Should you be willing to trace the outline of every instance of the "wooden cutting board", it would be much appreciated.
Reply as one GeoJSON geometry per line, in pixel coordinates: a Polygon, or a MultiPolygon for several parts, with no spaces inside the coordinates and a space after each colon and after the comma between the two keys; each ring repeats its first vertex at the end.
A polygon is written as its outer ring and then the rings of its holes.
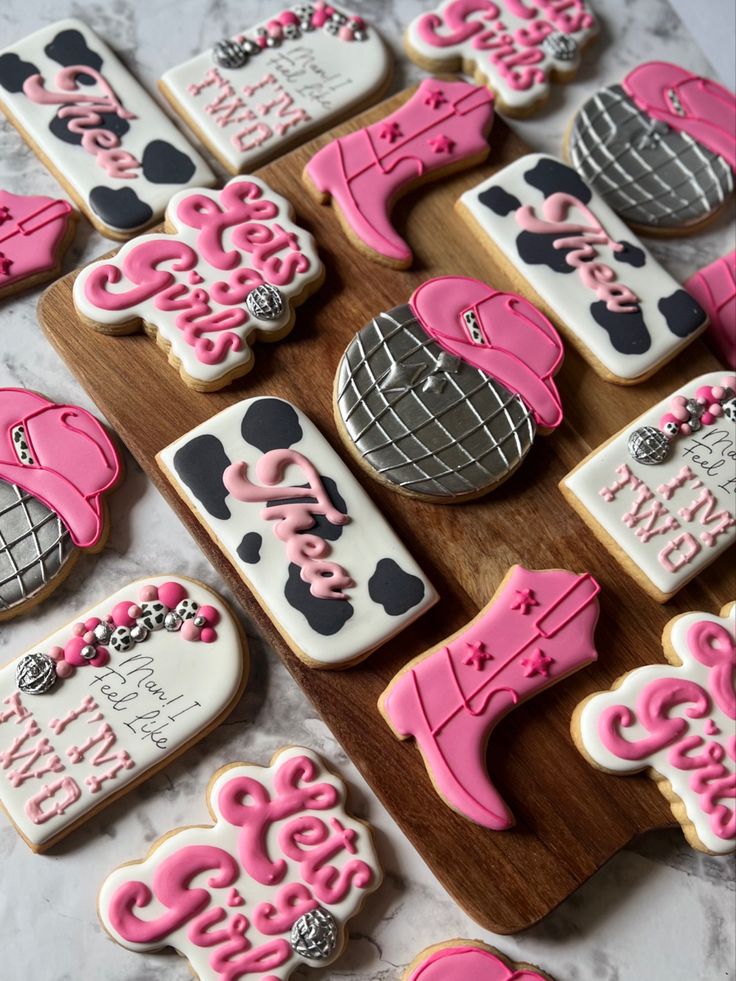
{"type": "Polygon", "coordinates": [[[348,340],[376,313],[404,303],[423,279],[445,274],[467,274],[508,290],[512,284],[479,247],[452,207],[460,194],[528,149],[498,118],[491,132],[491,155],[485,164],[423,187],[398,204],[394,221],[416,253],[410,272],[393,271],[369,261],[347,243],[332,209],[314,204],[301,183],[301,171],[313,152],[331,138],[382,118],[406,97],[399,95],[262,169],[257,174],[295,203],[299,222],[315,234],[328,272],[325,286],[298,311],[297,326],[287,341],[257,346],[255,370],[235,385],[217,394],[198,394],[185,387],[161,350],[142,334],[117,338],[103,335],[78,322],[72,302],[73,272],[49,288],[39,303],[39,317],[47,335],[267,638],[394,818],[452,896],[479,924],[497,933],[513,933],[532,925],[568,896],[638,833],[673,824],[668,805],[645,776],[618,778],[594,771],[577,752],[569,735],[569,720],[576,702],[632,668],[662,658],[660,639],[664,624],[677,613],[693,610],[717,611],[735,594],[736,577],[725,556],[663,608],[647,597],[611,558],[563,499],[556,484],[591,449],[689,378],[718,367],[703,344],[697,341],[652,380],[633,388],[620,388],[604,382],[571,350],[558,377],[567,421],[553,437],[540,438],[517,473],[486,499],[459,506],[426,505],[388,490],[351,466],[441,593],[441,601],[420,620],[355,668],[340,672],[311,671],[291,653],[234,570],[161,475],[154,458],[159,450],[215,413],[244,397],[267,394],[289,398],[309,414],[344,458],[348,458],[335,431],[331,402],[333,375],[348,340]],[[599,661],[510,713],[490,738],[488,753],[489,772],[517,818],[513,830],[495,833],[475,825],[450,810],[434,792],[415,744],[396,741],[378,713],[376,701],[393,674],[408,660],[462,626],[485,604],[512,563],[592,572],[603,585],[597,640],[599,661]]]}

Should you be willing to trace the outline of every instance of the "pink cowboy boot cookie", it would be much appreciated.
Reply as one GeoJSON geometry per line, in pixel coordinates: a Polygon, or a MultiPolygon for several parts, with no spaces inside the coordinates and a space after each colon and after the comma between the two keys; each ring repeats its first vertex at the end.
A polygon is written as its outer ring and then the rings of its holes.
{"type": "Polygon", "coordinates": [[[74,237],[78,214],[67,201],[43,196],[15,195],[0,188],[0,297],[25,289],[52,279],[59,273],[63,257],[74,237]]]}
{"type": "Polygon", "coordinates": [[[736,249],[701,269],[685,282],[684,287],[697,301],[707,314],[710,322],[705,337],[711,347],[726,366],[732,370],[736,370],[736,249]]]}

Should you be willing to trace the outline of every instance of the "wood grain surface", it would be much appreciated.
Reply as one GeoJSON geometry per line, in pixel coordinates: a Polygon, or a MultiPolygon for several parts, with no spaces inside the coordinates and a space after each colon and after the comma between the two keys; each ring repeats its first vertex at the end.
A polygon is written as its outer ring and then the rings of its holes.
{"type": "MultiPolygon", "coordinates": [[[[500,934],[521,931],[548,913],[639,832],[674,823],[665,800],[644,775],[619,779],[593,770],[573,747],[568,725],[575,704],[591,692],[608,687],[619,675],[644,663],[663,660],[660,641],[663,626],[675,614],[692,610],[718,611],[734,594],[736,577],[725,556],[663,608],[646,595],[604,549],[562,497],[557,482],[594,447],[689,378],[719,366],[699,340],[649,381],[628,390],[605,383],[571,350],[557,378],[567,419],[556,435],[538,440],[519,471],[488,497],[456,507],[422,503],[389,490],[349,464],[440,591],[441,601],[417,622],[356,667],[337,673],[307,669],[288,649],[240,579],[158,470],[154,457],[165,445],[227,406],[247,396],[271,394],[291,399],[310,416],[345,459],[351,459],[337,437],[332,412],[332,381],[340,357],[352,335],[376,313],[404,302],[423,279],[444,274],[472,275],[505,290],[512,285],[479,246],[452,207],[460,194],[526,151],[522,142],[497,118],[490,135],[491,153],[486,163],[421,188],[397,204],[394,222],[416,253],[411,271],[391,270],[371,262],[346,243],[333,209],[313,203],[299,180],[309,156],[331,137],[326,135],[257,171],[275,190],[294,201],[298,221],[315,234],[328,272],[324,287],[299,310],[296,328],[283,343],[256,346],[253,373],[217,395],[188,390],[161,350],[142,334],[116,338],[99,334],[76,319],[71,296],[73,273],[51,286],[39,302],[39,316],[45,332],[241,602],[383,802],[450,894],[479,924],[500,934]],[[510,713],[493,734],[488,747],[488,770],[518,821],[512,830],[495,833],[471,823],[448,808],[434,792],[415,744],[395,740],[376,709],[378,697],[395,672],[408,660],[465,624],[488,600],[512,563],[534,568],[563,568],[594,573],[603,586],[597,641],[599,661],[510,713]]],[[[403,93],[333,131],[336,136],[379,119],[403,102],[403,93]]]]}

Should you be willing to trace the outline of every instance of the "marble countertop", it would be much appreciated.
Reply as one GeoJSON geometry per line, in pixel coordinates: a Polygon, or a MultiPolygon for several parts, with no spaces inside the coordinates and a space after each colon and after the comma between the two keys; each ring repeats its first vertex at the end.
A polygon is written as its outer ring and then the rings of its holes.
{"type": "MultiPolygon", "coordinates": [[[[207,823],[203,791],[213,770],[230,759],[265,762],[285,743],[302,743],[325,755],[351,785],[351,810],[374,823],[386,877],[382,888],[351,923],[351,942],[335,967],[297,977],[393,980],[422,947],[447,938],[465,936],[495,942],[511,956],[541,965],[560,981],[712,981],[733,976],[735,936],[733,863],[694,853],[677,830],[649,835],[621,853],[541,924],[518,937],[496,938],[479,929],[448,897],[380,805],[274,654],[264,646],[245,614],[241,615],[251,643],[251,675],[245,696],[225,724],[183,756],[76,832],[47,856],[34,856],[2,819],[0,825],[0,977],[7,981],[30,977],[37,981],[158,979],[168,981],[190,977],[177,956],[132,954],[110,942],[95,915],[96,890],[102,877],[118,863],[143,855],[154,838],[177,825],[207,823]]],[[[222,589],[217,576],[141,470],[129,458],[126,485],[111,498],[112,534],[101,556],[83,558],[66,584],[32,615],[1,627],[0,664],[93,602],[129,580],[155,572],[182,572],[222,589]]],[[[84,19],[109,40],[151,92],[161,72],[220,38],[262,18],[275,8],[273,1],[199,0],[119,0],[114,5],[87,0],[16,0],[0,6],[0,48],[53,20],[73,14],[84,19]]],[[[667,0],[593,0],[603,27],[574,84],[555,88],[547,107],[531,120],[514,125],[533,149],[557,153],[570,115],[590,88],[614,81],[639,62],[656,57],[682,63],[699,73],[715,72],[667,0]]],[[[35,317],[36,291],[0,304],[0,386],[22,386],[94,409],[70,372],[42,336],[35,317]]],[[[61,194],[59,186],[7,123],[0,124],[0,186],[19,193],[61,194]]],[[[733,246],[733,221],[726,218],[691,240],[664,240],[651,246],[661,262],[680,279],[733,246]]],[[[380,28],[397,54],[396,90],[421,75],[400,52],[402,25],[429,4],[413,0],[352,1],[351,5],[380,28]]],[[[110,248],[84,221],[64,267],[69,270],[110,248]]],[[[728,12],[728,1],[700,0],[705,22],[728,12]]],[[[714,64],[729,65],[728,53],[720,50],[714,64]]],[[[724,31],[725,48],[734,42],[724,31]]]]}

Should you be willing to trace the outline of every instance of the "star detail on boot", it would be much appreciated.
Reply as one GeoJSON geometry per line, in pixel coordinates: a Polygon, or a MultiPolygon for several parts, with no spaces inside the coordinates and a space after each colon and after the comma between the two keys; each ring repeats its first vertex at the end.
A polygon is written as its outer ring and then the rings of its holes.
{"type": "Polygon", "coordinates": [[[511,610],[518,610],[522,615],[526,615],[531,607],[539,606],[539,603],[535,597],[533,589],[528,588],[515,590],[517,599],[511,605],[511,610]]]}
{"type": "Polygon", "coordinates": [[[6,276],[10,275],[10,271],[12,264],[12,260],[7,257],[2,253],[0,253],[0,276],[6,276]]]}
{"type": "Polygon", "coordinates": [[[485,662],[493,659],[493,655],[486,651],[485,644],[481,641],[474,641],[472,642],[465,642],[468,652],[463,659],[463,664],[467,665],[471,665],[478,671],[483,670],[485,662]]]}
{"type": "Polygon", "coordinates": [[[389,123],[385,122],[381,127],[378,134],[380,139],[386,140],[391,144],[392,144],[403,136],[403,134],[398,123],[394,122],[389,123]]]}
{"type": "Polygon", "coordinates": [[[405,391],[414,387],[418,380],[424,372],[426,366],[422,363],[394,362],[384,378],[380,381],[379,386],[381,390],[386,392],[395,391],[405,391]]]}
{"type": "Polygon", "coordinates": [[[429,90],[425,98],[425,104],[429,106],[433,109],[438,109],[448,101],[442,90],[436,89],[432,90],[429,90]]]}
{"type": "Polygon", "coordinates": [[[524,673],[525,677],[532,677],[538,675],[548,678],[550,666],[553,664],[555,659],[545,655],[540,648],[535,648],[529,657],[522,660],[521,664],[524,669],[524,673]]]}
{"type": "Polygon", "coordinates": [[[434,153],[442,153],[451,154],[455,146],[455,142],[450,139],[445,134],[439,134],[438,136],[428,141],[428,143],[432,148],[434,153]]]}

